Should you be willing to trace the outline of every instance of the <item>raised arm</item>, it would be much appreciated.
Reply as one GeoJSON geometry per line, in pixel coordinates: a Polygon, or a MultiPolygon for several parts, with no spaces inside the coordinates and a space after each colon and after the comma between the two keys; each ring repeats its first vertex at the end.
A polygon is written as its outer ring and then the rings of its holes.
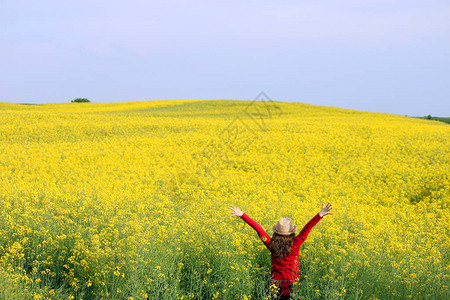
{"type": "Polygon", "coordinates": [[[325,215],[332,214],[330,211],[332,208],[332,206],[329,202],[326,206],[322,203],[322,208],[320,212],[311,219],[303,228],[297,236],[299,238],[303,240],[304,241],[305,240],[312,229],[325,215]]]}
{"type": "Polygon", "coordinates": [[[297,236],[299,238],[303,240],[303,241],[306,240],[307,237],[312,229],[322,218],[318,213],[306,224],[297,236]]]}
{"type": "Polygon", "coordinates": [[[237,216],[241,218],[256,231],[262,242],[268,247],[268,245],[271,239],[267,234],[263,228],[256,222],[250,218],[250,217],[240,210],[232,205],[228,208],[233,212],[231,212],[231,216],[237,216]]]}

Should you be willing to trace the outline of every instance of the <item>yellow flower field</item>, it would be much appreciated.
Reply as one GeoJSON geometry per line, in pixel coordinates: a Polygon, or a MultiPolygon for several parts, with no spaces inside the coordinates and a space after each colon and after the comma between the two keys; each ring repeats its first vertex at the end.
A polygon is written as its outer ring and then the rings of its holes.
{"type": "Polygon", "coordinates": [[[270,271],[270,255],[253,230],[240,219],[229,217],[228,206],[234,203],[272,234],[271,228],[280,217],[290,217],[300,230],[320,209],[322,202],[332,202],[334,215],[326,217],[317,224],[300,250],[300,281],[294,285],[294,299],[449,299],[449,271],[450,127],[445,123],[386,114],[365,112],[297,103],[237,101],[176,100],[97,104],[83,103],[28,105],[0,103],[0,299],[265,299],[270,271]]]}

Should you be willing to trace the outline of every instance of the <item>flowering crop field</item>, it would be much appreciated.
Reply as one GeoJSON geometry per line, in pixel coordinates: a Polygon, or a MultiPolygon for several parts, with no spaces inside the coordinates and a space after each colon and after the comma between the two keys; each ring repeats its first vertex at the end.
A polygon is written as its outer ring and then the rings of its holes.
{"type": "Polygon", "coordinates": [[[329,107],[268,101],[178,100],[99,104],[83,103],[28,105],[0,103],[0,299],[265,299],[271,265],[269,252],[257,237],[255,231],[238,218],[229,216],[228,205],[238,206],[272,235],[272,227],[281,217],[290,217],[299,230],[320,210],[322,203],[332,202],[334,215],[324,217],[313,229],[300,250],[300,279],[294,286],[294,299],[449,299],[449,273],[450,127],[445,123],[381,113],[373,113],[329,107]]]}

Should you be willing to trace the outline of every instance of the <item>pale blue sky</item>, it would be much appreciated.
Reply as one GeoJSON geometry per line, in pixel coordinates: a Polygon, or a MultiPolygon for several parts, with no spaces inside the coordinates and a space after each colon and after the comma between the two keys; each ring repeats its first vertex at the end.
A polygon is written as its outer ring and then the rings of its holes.
{"type": "Polygon", "coordinates": [[[313,1],[307,0],[259,1],[219,1],[177,0],[154,1],[22,0],[0,0],[0,101],[16,103],[45,103],[68,102],[77,97],[85,97],[94,102],[110,102],[167,99],[225,99],[252,100],[261,90],[274,100],[298,102],[404,115],[422,115],[450,116],[450,2],[434,0],[369,0],[313,1]]]}

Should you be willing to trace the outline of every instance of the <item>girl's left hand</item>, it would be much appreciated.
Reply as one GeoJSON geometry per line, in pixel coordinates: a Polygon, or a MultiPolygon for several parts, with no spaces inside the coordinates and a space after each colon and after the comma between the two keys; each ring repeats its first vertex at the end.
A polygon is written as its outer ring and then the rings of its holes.
{"type": "Polygon", "coordinates": [[[231,211],[231,216],[236,216],[240,217],[244,214],[240,209],[235,207],[236,206],[231,205],[229,208],[232,212],[231,211]]]}

